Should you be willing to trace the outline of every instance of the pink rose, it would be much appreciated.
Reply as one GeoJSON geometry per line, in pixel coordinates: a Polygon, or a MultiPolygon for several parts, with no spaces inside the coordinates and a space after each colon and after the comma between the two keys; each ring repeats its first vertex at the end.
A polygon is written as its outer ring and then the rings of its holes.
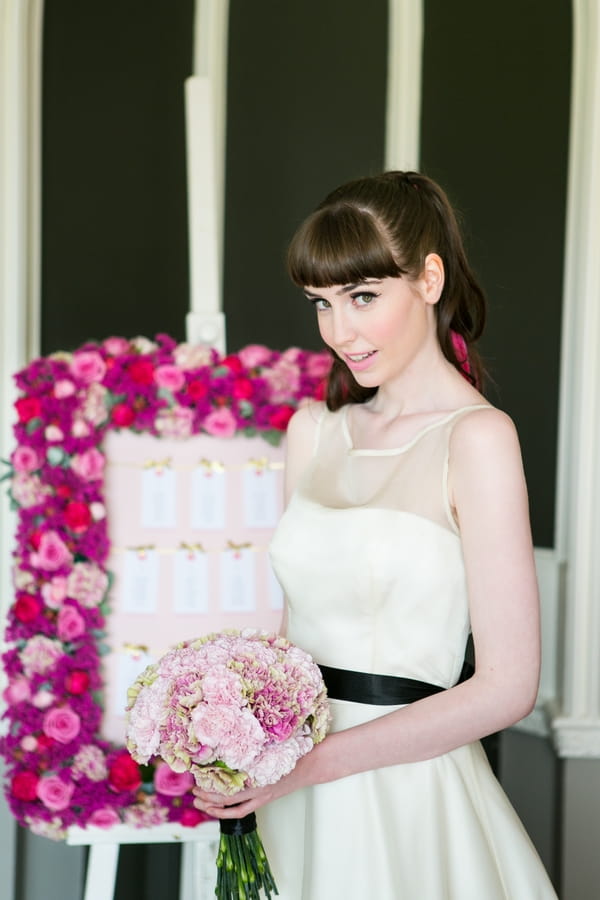
{"type": "Polygon", "coordinates": [[[7,704],[13,705],[29,699],[31,693],[28,679],[24,677],[20,676],[9,683],[2,696],[7,704]]]}
{"type": "Polygon", "coordinates": [[[182,371],[177,366],[165,364],[157,367],[154,373],[154,379],[158,386],[172,391],[176,391],[181,389],[186,381],[182,371]]]}
{"type": "Polygon", "coordinates": [[[41,534],[39,545],[37,552],[31,554],[30,559],[33,566],[50,571],[56,570],[72,562],[72,555],[63,541],[56,531],[50,530],[41,534]]]}
{"type": "Polygon", "coordinates": [[[80,454],[75,454],[71,461],[71,467],[76,474],[85,481],[99,480],[103,477],[105,464],[105,457],[97,448],[91,448],[80,454]]]}
{"type": "Polygon", "coordinates": [[[272,351],[265,346],[257,344],[251,344],[240,350],[238,354],[239,357],[246,368],[254,368],[266,364],[270,359],[272,355],[272,351]]]}
{"type": "Polygon", "coordinates": [[[66,591],[67,579],[63,576],[55,576],[49,581],[42,585],[41,593],[46,605],[50,608],[57,609],[61,606],[63,601],[66,596],[66,591]]]}
{"type": "Polygon", "coordinates": [[[129,351],[129,341],[122,337],[116,337],[114,336],[107,339],[103,342],[103,347],[108,354],[112,356],[117,356],[125,354],[129,351]]]}
{"type": "Polygon", "coordinates": [[[57,619],[57,632],[60,639],[65,642],[74,640],[84,634],[85,630],[85,621],[78,611],[73,607],[69,605],[64,605],[59,611],[57,619]]]}
{"type": "Polygon", "coordinates": [[[72,374],[81,381],[87,384],[95,382],[101,381],[106,372],[106,365],[101,355],[95,351],[82,351],[74,354],[70,367],[72,374]]]}
{"type": "Polygon", "coordinates": [[[74,784],[65,782],[57,776],[49,776],[40,779],[37,785],[37,796],[48,809],[55,811],[63,810],[68,807],[75,788],[74,784]]]}
{"type": "Polygon", "coordinates": [[[55,383],[53,391],[54,395],[57,399],[62,399],[73,395],[76,390],[74,383],[68,379],[60,379],[55,383]]]}
{"type": "Polygon", "coordinates": [[[81,721],[79,715],[72,710],[67,706],[62,707],[49,710],[43,718],[43,731],[49,737],[63,744],[67,744],[78,735],[81,727],[81,721]]]}
{"type": "Polygon", "coordinates": [[[203,428],[207,433],[217,437],[229,438],[234,435],[237,427],[236,419],[229,409],[224,407],[210,413],[205,419],[203,423],[203,428]]]}
{"type": "Polygon", "coordinates": [[[156,766],[154,777],[154,784],[157,792],[166,796],[181,796],[191,789],[195,782],[193,777],[189,771],[178,773],[174,772],[166,763],[162,763],[156,766]]]}
{"type": "Polygon", "coordinates": [[[17,472],[28,473],[34,471],[40,467],[40,461],[37,453],[32,447],[22,446],[16,449],[12,456],[12,463],[14,468],[17,472]]]}
{"type": "Polygon", "coordinates": [[[120,819],[116,810],[110,807],[106,807],[95,810],[89,818],[87,824],[102,828],[109,828],[120,823],[120,819]]]}

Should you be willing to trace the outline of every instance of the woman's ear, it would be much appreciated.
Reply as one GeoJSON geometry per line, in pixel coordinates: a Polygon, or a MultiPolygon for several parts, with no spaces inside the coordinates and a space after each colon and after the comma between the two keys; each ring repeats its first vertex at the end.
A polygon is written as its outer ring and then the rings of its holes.
{"type": "Polygon", "coordinates": [[[441,257],[435,253],[429,253],[426,258],[421,278],[424,288],[424,298],[427,303],[434,304],[439,301],[444,286],[445,278],[444,266],[441,257]]]}

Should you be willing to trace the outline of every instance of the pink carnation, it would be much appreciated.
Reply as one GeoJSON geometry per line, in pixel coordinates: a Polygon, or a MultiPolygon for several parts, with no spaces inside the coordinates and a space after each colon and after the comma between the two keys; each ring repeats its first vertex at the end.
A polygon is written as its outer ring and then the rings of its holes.
{"type": "Polygon", "coordinates": [[[18,472],[29,473],[40,467],[40,460],[35,449],[27,446],[19,446],[14,452],[12,456],[12,462],[14,469],[18,472]]]}
{"type": "Polygon", "coordinates": [[[166,796],[182,796],[194,786],[194,779],[190,772],[184,772],[180,773],[174,772],[166,763],[162,763],[156,766],[154,777],[154,785],[157,792],[166,796]]]}
{"type": "Polygon", "coordinates": [[[218,757],[224,761],[229,768],[244,770],[258,754],[266,740],[264,732],[251,712],[246,709],[237,709],[227,706],[209,706],[202,704],[192,711],[191,717],[195,736],[200,743],[213,747],[218,757]]]}
{"type": "Polygon", "coordinates": [[[313,742],[309,737],[303,744],[295,737],[291,737],[284,742],[267,746],[262,752],[247,768],[247,772],[256,786],[263,786],[277,782],[285,775],[292,771],[298,759],[312,748],[313,742]]]}
{"type": "Polygon", "coordinates": [[[234,416],[229,409],[224,407],[210,413],[205,419],[203,423],[203,428],[207,433],[217,437],[229,438],[235,434],[237,424],[234,416]]]}
{"type": "Polygon", "coordinates": [[[95,382],[101,381],[106,372],[106,365],[101,355],[95,351],[82,351],[74,354],[70,366],[72,374],[81,381],[87,384],[95,382]]]}
{"type": "Polygon", "coordinates": [[[50,571],[56,570],[72,562],[72,556],[69,550],[57,532],[51,530],[42,533],[37,551],[31,554],[30,559],[32,565],[38,568],[50,571]]]}
{"type": "Polygon", "coordinates": [[[177,391],[181,389],[185,382],[185,377],[180,368],[175,365],[166,364],[157,367],[154,373],[154,380],[158,386],[173,391],[177,391]]]}
{"type": "Polygon", "coordinates": [[[61,643],[55,640],[42,635],[35,635],[29,640],[21,651],[20,656],[25,675],[29,677],[34,674],[45,674],[60,659],[64,656],[63,648],[61,643]]]}
{"type": "Polygon", "coordinates": [[[103,807],[103,808],[95,810],[88,819],[87,824],[102,828],[110,828],[115,825],[120,824],[120,819],[116,810],[111,807],[103,807]]]}
{"type": "Polygon", "coordinates": [[[69,806],[75,787],[74,783],[67,783],[57,776],[52,775],[40,779],[37,786],[37,796],[48,809],[55,811],[66,809],[69,806]]]}
{"type": "Polygon", "coordinates": [[[265,346],[257,344],[252,344],[240,349],[238,355],[245,368],[254,368],[266,364],[270,359],[272,355],[272,351],[265,346]]]}
{"type": "Polygon", "coordinates": [[[44,717],[43,724],[43,730],[46,735],[63,744],[68,743],[78,735],[81,727],[81,721],[79,715],[72,710],[67,706],[48,711],[44,717]]]}
{"type": "Polygon", "coordinates": [[[235,672],[230,670],[224,665],[215,665],[205,675],[202,681],[202,695],[205,702],[210,704],[240,707],[245,704],[243,684],[241,677],[235,672]]]}
{"type": "Polygon", "coordinates": [[[51,580],[42,585],[41,593],[45,603],[50,609],[59,609],[63,601],[66,596],[66,591],[67,579],[63,576],[54,576],[51,580]]]}
{"type": "Polygon", "coordinates": [[[79,637],[85,633],[85,621],[78,611],[72,606],[64,605],[59,611],[57,619],[57,632],[60,639],[65,642],[71,641],[79,637]]]}
{"type": "Polygon", "coordinates": [[[82,453],[74,455],[71,461],[71,467],[76,474],[85,481],[100,480],[103,476],[105,465],[105,457],[97,448],[91,448],[82,453]]]}
{"type": "Polygon", "coordinates": [[[75,564],[67,580],[67,595],[76,600],[84,607],[91,608],[98,606],[101,602],[108,587],[108,575],[92,563],[81,562],[75,564]]]}

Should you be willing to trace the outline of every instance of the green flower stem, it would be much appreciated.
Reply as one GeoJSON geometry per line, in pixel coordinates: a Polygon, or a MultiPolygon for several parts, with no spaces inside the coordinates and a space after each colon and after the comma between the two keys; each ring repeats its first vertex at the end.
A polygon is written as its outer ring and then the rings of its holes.
{"type": "Polygon", "coordinates": [[[255,829],[244,833],[222,833],[217,854],[217,883],[215,891],[218,900],[259,900],[263,897],[270,898],[278,893],[259,834],[255,829]]]}

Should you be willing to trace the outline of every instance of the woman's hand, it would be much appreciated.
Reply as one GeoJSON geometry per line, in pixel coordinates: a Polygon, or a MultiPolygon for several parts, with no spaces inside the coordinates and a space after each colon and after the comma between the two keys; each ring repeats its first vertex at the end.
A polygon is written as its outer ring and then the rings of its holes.
{"type": "Polygon", "coordinates": [[[196,787],[192,790],[195,796],[194,806],[215,818],[222,819],[230,819],[243,818],[271,801],[291,792],[308,783],[302,777],[302,764],[308,757],[303,757],[298,762],[294,770],[274,784],[263,787],[251,787],[230,796],[215,792],[206,791],[196,787]]]}

